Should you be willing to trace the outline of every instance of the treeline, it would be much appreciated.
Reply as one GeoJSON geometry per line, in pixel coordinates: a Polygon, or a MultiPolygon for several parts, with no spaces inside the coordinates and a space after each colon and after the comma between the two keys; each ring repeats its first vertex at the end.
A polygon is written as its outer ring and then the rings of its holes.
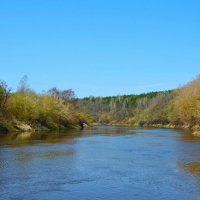
{"type": "Polygon", "coordinates": [[[172,90],[160,92],[152,92],[144,94],[136,95],[129,95],[109,97],[92,97],[81,99],[79,102],[80,107],[84,108],[84,110],[92,115],[94,122],[98,123],[107,124],[130,124],[138,126],[152,126],[185,127],[190,128],[199,129],[200,119],[200,76],[196,78],[196,79],[184,86],[175,90],[172,90]]]}
{"type": "Polygon", "coordinates": [[[0,84],[0,131],[12,131],[21,130],[25,131],[34,130],[44,130],[59,129],[76,128],[81,127],[83,123],[89,124],[91,120],[89,116],[78,108],[77,103],[76,97],[74,93],[71,89],[62,91],[55,88],[50,89],[49,91],[38,94],[28,87],[27,81],[27,77],[25,77],[21,80],[17,92],[12,92],[5,82],[1,81],[0,84]]]}
{"type": "Polygon", "coordinates": [[[78,99],[71,89],[65,90],[61,90],[54,88],[40,94],[35,92],[27,86],[27,76],[22,79],[16,92],[12,92],[5,82],[1,81],[0,84],[0,131],[33,130],[40,130],[61,129],[82,127],[83,124],[90,124],[92,121],[101,124],[128,124],[138,126],[158,126],[191,128],[195,130],[200,130],[200,75],[197,78],[184,86],[175,90],[164,91],[160,92],[153,92],[137,95],[126,95],[106,97],[87,97],[89,98],[78,99]]]}
{"type": "Polygon", "coordinates": [[[133,118],[133,109],[136,105],[138,100],[143,99],[147,101],[153,98],[154,97],[156,97],[159,92],[151,92],[151,93],[136,95],[126,95],[120,96],[100,97],[90,97],[84,98],[79,100],[79,104],[81,108],[82,108],[87,112],[93,117],[94,122],[106,124],[112,123],[110,124],[117,123],[124,123],[128,121],[132,116],[133,118]]]}

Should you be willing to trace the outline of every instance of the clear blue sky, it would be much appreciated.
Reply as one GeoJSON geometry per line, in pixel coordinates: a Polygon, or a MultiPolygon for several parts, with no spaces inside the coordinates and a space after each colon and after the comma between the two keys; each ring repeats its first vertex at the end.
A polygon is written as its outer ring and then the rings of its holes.
{"type": "Polygon", "coordinates": [[[163,90],[175,88],[195,78],[200,72],[200,0],[194,0],[82,0],[0,0],[0,78],[6,81],[9,86],[16,90],[19,81],[23,75],[28,75],[31,88],[39,92],[55,86],[61,89],[72,88],[79,97],[92,95],[99,96],[140,93],[156,90],[163,90]]]}

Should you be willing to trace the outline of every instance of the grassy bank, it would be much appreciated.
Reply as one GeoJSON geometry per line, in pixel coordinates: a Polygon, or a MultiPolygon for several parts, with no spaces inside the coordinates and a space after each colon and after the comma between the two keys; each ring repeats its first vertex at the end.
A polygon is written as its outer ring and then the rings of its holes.
{"type": "Polygon", "coordinates": [[[26,76],[21,81],[17,91],[13,93],[6,84],[5,82],[1,81],[0,86],[0,132],[17,131],[26,131],[62,129],[81,128],[83,123],[89,124],[91,121],[90,117],[77,106],[77,101],[74,92],[71,90],[64,90],[62,91],[55,88],[50,89],[48,92],[44,92],[40,94],[35,92],[29,88],[27,83],[26,76]]]}

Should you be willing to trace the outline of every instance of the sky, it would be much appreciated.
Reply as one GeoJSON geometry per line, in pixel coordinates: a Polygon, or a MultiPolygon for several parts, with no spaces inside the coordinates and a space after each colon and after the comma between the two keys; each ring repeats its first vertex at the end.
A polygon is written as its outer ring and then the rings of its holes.
{"type": "Polygon", "coordinates": [[[30,87],[39,92],[46,91],[50,88],[56,87],[63,89],[73,88],[78,97],[93,96],[104,96],[128,94],[136,94],[153,91],[173,89],[181,86],[196,77],[200,72],[200,0],[92,0],[0,0],[0,79],[5,81],[14,91],[18,87],[18,83],[24,75],[28,75],[30,87]]]}

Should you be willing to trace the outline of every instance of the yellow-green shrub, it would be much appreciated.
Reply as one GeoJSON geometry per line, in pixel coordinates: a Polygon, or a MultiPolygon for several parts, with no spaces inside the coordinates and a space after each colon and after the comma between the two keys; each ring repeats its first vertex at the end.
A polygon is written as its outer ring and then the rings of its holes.
{"type": "Polygon", "coordinates": [[[191,125],[196,125],[194,124],[200,123],[200,76],[197,77],[197,78],[183,87],[177,90],[177,96],[175,100],[175,104],[177,111],[179,117],[182,121],[191,125]]]}
{"type": "Polygon", "coordinates": [[[37,109],[36,111],[37,105],[37,98],[36,94],[32,93],[27,94],[21,93],[20,92],[11,95],[8,101],[8,110],[11,115],[21,120],[22,120],[26,121],[31,120],[37,117],[37,109]]]}

